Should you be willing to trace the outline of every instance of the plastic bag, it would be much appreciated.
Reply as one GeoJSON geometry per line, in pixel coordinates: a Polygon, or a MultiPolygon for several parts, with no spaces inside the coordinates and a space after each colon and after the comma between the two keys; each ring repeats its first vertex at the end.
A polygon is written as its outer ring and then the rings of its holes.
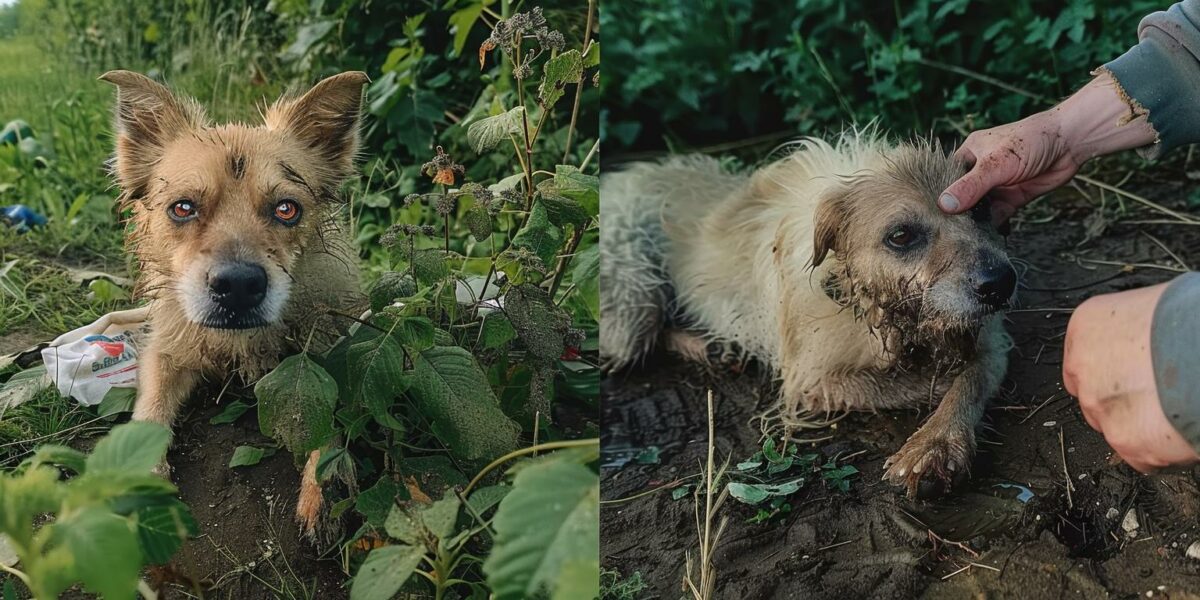
{"type": "Polygon", "coordinates": [[[148,308],[143,308],[109,313],[91,324],[61,335],[40,352],[48,375],[63,396],[70,396],[86,406],[98,405],[113,387],[135,388],[137,371],[137,344],[146,335],[148,308]]]}

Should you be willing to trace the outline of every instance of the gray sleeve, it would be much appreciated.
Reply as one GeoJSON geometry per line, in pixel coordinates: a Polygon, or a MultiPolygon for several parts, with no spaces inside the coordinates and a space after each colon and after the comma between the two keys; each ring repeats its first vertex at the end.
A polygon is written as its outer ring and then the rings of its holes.
{"type": "Polygon", "coordinates": [[[1192,272],[1179,277],[1170,283],[1155,308],[1152,322],[1151,339],[1152,362],[1157,390],[1163,410],[1170,422],[1190,444],[1200,452],[1200,352],[1200,272],[1192,272]]]}
{"type": "Polygon", "coordinates": [[[1148,119],[1158,136],[1157,142],[1141,152],[1150,159],[1176,147],[1200,141],[1200,0],[1185,0],[1171,6],[1168,10],[1152,13],[1141,21],[1138,28],[1139,43],[1124,54],[1101,67],[1098,71],[1108,71],[1116,79],[1124,97],[1136,114],[1148,114],[1148,119]]]}

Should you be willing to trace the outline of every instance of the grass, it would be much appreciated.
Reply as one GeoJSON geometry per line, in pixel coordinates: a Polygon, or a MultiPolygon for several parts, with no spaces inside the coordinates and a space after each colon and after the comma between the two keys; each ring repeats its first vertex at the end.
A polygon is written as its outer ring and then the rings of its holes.
{"type": "Polygon", "coordinates": [[[625,577],[618,571],[609,569],[602,569],[600,576],[601,591],[600,596],[601,600],[637,600],[641,598],[641,594],[648,586],[639,571],[635,571],[632,575],[625,577]]]}
{"type": "Polygon", "coordinates": [[[13,468],[37,446],[43,444],[67,444],[73,440],[102,434],[111,425],[95,416],[94,410],[83,407],[75,402],[63,399],[54,388],[49,387],[40,391],[27,402],[0,414],[0,467],[13,468]]]}

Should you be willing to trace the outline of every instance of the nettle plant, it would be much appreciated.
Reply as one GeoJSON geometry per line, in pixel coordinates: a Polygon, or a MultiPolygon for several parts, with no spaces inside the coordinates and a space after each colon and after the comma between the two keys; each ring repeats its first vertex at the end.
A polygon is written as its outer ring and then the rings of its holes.
{"type": "Polygon", "coordinates": [[[599,182],[592,165],[597,145],[576,165],[538,141],[550,125],[567,123],[565,157],[579,116],[579,94],[598,77],[599,45],[589,39],[573,50],[536,9],[498,20],[478,54],[482,66],[495,55],[513,79],[512,94],[496,94],[485,115],[457,128],[481,159],[510,163],[513,175],[494,182],[462,181],[468,170],[440,147],[422,169],[430,189],[402,198],[412,222],[393,223],[381,236],[389,267],[369,289],[370,315],[343,315],[353,321],[349,334],[324,354],[305,353],[287,358],[255,387],[260,428],[301,460],[319,451],[315,476],[324,486],[333,520],[355,510],[364,525],[342,542],[350,565],[360,560],[362,548],[372,548],[355,573],[350,596],[356,600],[389,599],[402,589],[433,591],[434,597],[581,598],[598,596],[598,439],[567,440],[594,426],[599,374],[594,362],[598,315],[598,238],[599,182]],[[569,398],[574,411],[571,427],[555,425],[554,416],[569,398]],[[510,466],[506,477],[494,477],[503,466],[510,466]]]}
{"type": "MultiPolygon", "coordinates": [[[[98,442],[89,456],[66,446],[44,445],[13,471],[0,473],[0,544],[8,547],[19,560],[18,567],[9,567],[0,562],[0,568],[22,582],[37,599],[52,599],[76,583],[105,598],[132,598],[136,589],[153,598],[149,586],[138,578],[144,564],[165,564],[189,537],[197,534],[196,522],[170,482],[152,472],[167,452],[171,433],[164,427],[137,421],[118,426],[98,442]]],[[[9,579],[0,597],[16,598],[16,590],[9,579]]]]}

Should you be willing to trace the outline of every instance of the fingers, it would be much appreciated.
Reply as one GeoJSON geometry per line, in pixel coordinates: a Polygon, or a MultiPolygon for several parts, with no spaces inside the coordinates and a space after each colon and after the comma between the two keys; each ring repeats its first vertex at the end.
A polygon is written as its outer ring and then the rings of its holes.
{"type": "Polygon", "coordinates": [[[989,190],[1007,183],[1007,176],[994,161],[989,161],[989,165],[985,166],[978,162],[964,175],[948,187],[938,198],[938,204],[942,211],[949,214],[957,214],[970,210],[989,190]]]}

